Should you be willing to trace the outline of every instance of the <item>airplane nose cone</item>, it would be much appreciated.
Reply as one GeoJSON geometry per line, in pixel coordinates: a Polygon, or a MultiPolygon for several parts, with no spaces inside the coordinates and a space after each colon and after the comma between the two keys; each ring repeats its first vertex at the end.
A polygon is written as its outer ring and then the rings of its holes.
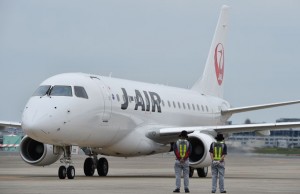
{"type": "Polygon", "coordinates": [[[24,109],[26,109],[23,114],[22,123],[22,127],[26,134],[31,135],[29,134],[36,135],[42,132],[46,134],[47,134],[47,117],[49,117],[49,115],[41,113],[41,111],[31,109],[27,107],[24,109]]]}
{"type": "Polygon", "coordinates": [[[59,128],[58,124],[59,120],[59,118],[53,119],[54,108],[49,106],[49,107],[42,106],[38,103],[35,100],[35,103],[28,103],[23,112],[22,121],[22,127],[25,133],[31,137],[38,137],[42,136],[47,137],[53,133],[53,132],[59,128]]]}

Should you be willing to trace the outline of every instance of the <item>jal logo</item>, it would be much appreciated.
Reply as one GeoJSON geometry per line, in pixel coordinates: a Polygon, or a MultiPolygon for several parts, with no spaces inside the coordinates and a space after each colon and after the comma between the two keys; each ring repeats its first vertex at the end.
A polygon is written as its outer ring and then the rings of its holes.
{"type": "Polygon", "coordinates": [[[215,49],[214,59],[215,65],[215,69],[217,80],[219,85],[221,85],[223,81],[224,71],[224,48],[222,44],[220,43],[218,44],[217,45],[215,49]]]}

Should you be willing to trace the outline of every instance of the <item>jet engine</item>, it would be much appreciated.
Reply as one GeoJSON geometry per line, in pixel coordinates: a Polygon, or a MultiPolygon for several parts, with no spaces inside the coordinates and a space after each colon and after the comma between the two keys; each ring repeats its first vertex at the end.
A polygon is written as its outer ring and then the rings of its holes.
{"type": "Polygon", "coordinates": [[[61,148],[57,147],[55,150],[53,145],[45,144],[44,144],[33,139],[27,136],[25,136],[22,140],[20,144],[20,154],[22,159],[27,163],[36,166],[44,166],[49,165],[55,162],[59,159],[63,152],[61,148]]]}
{"type": "Polygon", "coordinates": [[[211,160],[209,151],[211,143],[215,141],[213,137],[209,135],[197,132],[193,132],[195,133],[189,134],[189,138],[188,138],[192,146],[192,152],[189,157],[190,165],[191,167],[196,168],[201,168],[206,167],[211,165],[211,160]]]}

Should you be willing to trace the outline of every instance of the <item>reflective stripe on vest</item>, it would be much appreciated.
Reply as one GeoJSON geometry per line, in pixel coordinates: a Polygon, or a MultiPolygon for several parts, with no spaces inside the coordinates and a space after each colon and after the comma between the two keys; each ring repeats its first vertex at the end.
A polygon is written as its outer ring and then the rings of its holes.
{"type": "Polygon", "coordinates": [[[213,150],[214,160],[219,161],[220,161],[222,156],[224,145],[222,142],[216,142],[218,143],[213,143],[213,150]]]}
{"type": "Polygon", "coordinates": [[[184,158],[188,149],[188,147],[189,145],[187,140],[178,140],[176,144],[177,144],[177,149],[178,147],[179,154],[181,158],[184,158]]]}

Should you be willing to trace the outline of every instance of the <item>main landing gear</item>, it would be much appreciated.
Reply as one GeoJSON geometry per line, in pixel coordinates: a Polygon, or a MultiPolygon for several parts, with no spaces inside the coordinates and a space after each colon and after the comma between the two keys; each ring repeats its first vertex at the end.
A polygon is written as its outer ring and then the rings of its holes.
{"type": "MultiPolygon", "coordinates": [[[[197,170],[198,177],[203,178],[207,177],[208,171],[208,167],[202,167],[204,168],[199,168],[195,169],[197,170]]],[[[189,173],[189,177],[193,177],[194,172],[195,168],[189,167],[190,168],[189,173]]]]}
{"type": "Polygon", "coordinates": [[[62,163],[64,163],[64,165],[60,166],[58,171],[58,175],[60,179],[65,179],[67,176],[69,180],[70,179],[74,179],[75,175],[75,170],[74,166],[70,165],[72,164],[71,155],[71,146],[66,146],[63,148],[64,152],[64,157],[59,161],[62,163]]]}
{"type": "Polygon", "coordinates": [[[97,157],[97,155],[93,155],[95,156],[87,158],[86,159],[84,163],[84,172],[86,176],[93,176],[95,172],[95,169],[97,169],[98,175],[101,176],[105,176],[109,173],[108,172],[109,167],[108,162],[106,158],[102,157],[98,160],[97,157]]]}

